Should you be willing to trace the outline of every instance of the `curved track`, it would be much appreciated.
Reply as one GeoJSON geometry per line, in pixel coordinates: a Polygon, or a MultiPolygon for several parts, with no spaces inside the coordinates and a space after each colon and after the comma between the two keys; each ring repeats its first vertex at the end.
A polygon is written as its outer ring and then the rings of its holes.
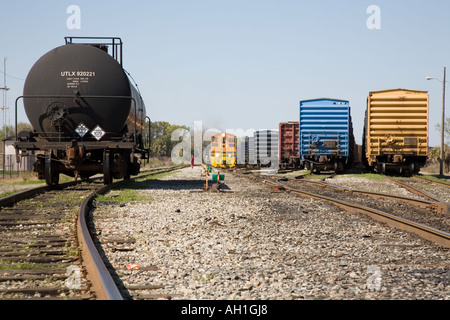
{"type": "Polygon", "coordinates": [[[246,174],[247,177],[253,177],[265,183],[268,183],[279,189],[284,190],[299,195],[330,202],[348,211],[367,214],[377,220],[400,229],[415,233],[424,238],[445,247],[450,248],[450,229],[448,215],[448,207],[445,202],[434,200],[425,200],[395,196],[384,194],[360,191],[320,182],[307,180],[301,180],[275,179],[269,176],[250,175],[246,174]],[[375,201],[370,201],[370,199],[376,198],[375,201]]]}
{"type": "Polygon", "coordinates": [[[61,184],[61,188],[54,190],[48,187],[40,187],[7,197],[0,200],[0,274],[0,298],[17,300],[32,299],[95,299],[95,293],[91,291],[90,283],[85,279],[85,270],[81,262],[78,243],[75,231],[75,225],[80,203],[84,197],[99,186],[94,183],[78,183],[61,184]]]}
{"type": "MultiPolygon", "coordinates": [[[[81,253],[87,272],[87,278],[92,284],[93,290],[96,294],[98,300],[124,300],[118,288],[116,283],[107,268],[102,258],[99,253],[91,235],[90,229],[88,225],[88,216],[92,208],[92,202],[96,195],[104,194],[112,188],[124,183],[126,181],[120,181],[115,183],[104,186],[100,188],[86,198],[81,207],[78,222],[78,236],[81,246],[81,253]]],[[[135,179],[170,171],[180,168],[178,165],[174,167],[160,168],[152,169],[130,180],[135,180],[135,179]]]]}
{"type": "MultiPolygon", "coordinates": [[[[433,185],[437,184],[442,188],[446,183],[439,184],[439,182],[430,180],[425,178],[407,179],[395,179],[387,177],[389,181],[390,181],[402,187],[419,196],[434,202],[438,204],[442,209],[442,213],[446,213],[448,208],[447,203],[442,199],[433,194],[422,190],[424,184],[428,184],[433,185]]],[[[450,185],[448,189],[450,192],[450,185]]]]}
{"type": "MultiPolygon", "coordinates": [[[[105,186],[102,183],[80,181],[63,184],[56,190],[46,186],[25,191],[0,199],[0,299],[22,300],[29,299],[74,299],[121,300],[122,297],[98,253],[89,231],[89,214],[95,195],[105,193],[111,188],[119,185],[126,181],[121,181],[105,186]]],[[[140,177],[176,169],[176,167],[153,169],[144,173],[140,177]]]]}
{"type": "Polygon", "coordinates": [[[434,184],[442,186],[448,189],[450,189],[450,183],[443,182],[441,181],[433,180],[418,176],[414,176],[414,179],[417,179],[422,181],[426,181],[432,184],[434,184]]]}

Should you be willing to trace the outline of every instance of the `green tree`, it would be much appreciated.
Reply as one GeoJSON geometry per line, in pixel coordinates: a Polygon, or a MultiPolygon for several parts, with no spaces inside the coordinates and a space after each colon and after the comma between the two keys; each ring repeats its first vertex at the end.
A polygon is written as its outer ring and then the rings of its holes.
{"type": "MultiPolygon", "coordinates": [[[[6,125],[0,129],[0,141],[4,140],[3,139],[15,136],[15,130],[14,126],[10,125],[6,125]]],[[[22,122],[17,124],[17,131],[19,132],[23,130],[32,130],[32,126],[31,125],[27,123],[22,122]]]]}
{"type": "Polygon", "coordinates": [[[144,136],[144,142],[147,149],[148,149],[150,143],[150,156],[163,156],[170,157],[173,147],[180,142],[171,140],[173,132],[178,129],[190,130],[188,127],[179,125],[173,125],[167,122],[163,121],[151,122],[151,128],[150,139],[149,141],[148,127],[148,123],[147,121],[144,136]]]}
{"type": "MultiPolygon", "coordinates": [[[[444,158],[443,156],[444,164],[444,170],[448,171],[446,172],[450,171],[450,148],[448,145],[444,145],[444,158]]],[[[438,162],[440,158],[440,151],[441,151],[440,147],[432,147],[430,151],[429,158],[434,162],[438,162]]]]}
{"type": "MultiPolygon", "coordinates": [[[[450,139],[450,118],[446,118],[445,122],[444,123],[444,134],[447,139],[450,139]]],[[[435,127],[435,128],[440,134],[441,130],[441,124],[437,124],[435,127]]]]}
{"type": "MultiPolygon", "coordinates": [[[[443,159],[445,164],[446,170],[449,171],[450,169],[450,149],[449,145],[445,144],[444,145],[444,155],[443,159]]],[[[450,138],[450,118],[446,118],[445,122],[444,123],[444,133],[445,139],[449,140],[450,138]]],[[[439,158],[440,160],[440,147],[436,147],[431,149],[430,155],[433,160],[438,161],[439,158]]],[[[434,127],[440,134],[441,132],[441,126],[442,125],[438,124],[434,127]]]]}

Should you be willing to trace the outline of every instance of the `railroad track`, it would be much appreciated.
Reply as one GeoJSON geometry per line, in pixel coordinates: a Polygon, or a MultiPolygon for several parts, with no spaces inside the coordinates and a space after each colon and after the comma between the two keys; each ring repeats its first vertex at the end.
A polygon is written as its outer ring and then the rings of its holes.
{"type": "Polygon", "coordinates": [[[59,190],[52,190],[46,186],[30,190],[0,200],[1,209],[0,215],[0,299],[91,299],[95,298],[89,283],[85,278],[86,271],[81,262],[77,240],[75,224],[80,204],[87,195],[99,186],[94,183],[63,184],[59,190]]]}
{"type": "Polygon", "coordinates": [[[419,176],[415,176],[412,178],[419,180],[423,182],[424,181],[428,182],[428,183],[437,185],[442,186],[448,189],[450,189],[450,183],[434,180],[429,179],[419,176]]]}
{"type": "MultiPolygon", "coordinates": [[[[106,193],[111,189],[119,186],[126,181],[121,181],[104,186],[92,193],[83,203],[80,210],[78,225],[78,236],[83,248],[81,252],[87,271],[87,278],[92,283],[93,289],[96,293],[98,300],[124,300],[119,288],[120,284],[120,279],[114,278],[107,266],[100,254],[101,246],[96,240],[94,243],[95,226],[88,227],[88,216],[91,211],[93,200],[96,195],[100,195],[106,193]]],[[[178,169],[183,166],[175,166],[173,167],[157,168],[149,170],[130,180],[136,180],[136,179],[171,171],[178,169]]]]}
{"type": "MultiPolygon", "coordinates": [[[[93,242],[88,225],[88,215],[91,209],[93,198],[124,182],[120,181],[107,186],[95,181],[81,181],[62,184],[55,190],[45,186],[25,191],[0,199],[0,299],[24,300],[29,299],[74,300],[99,299],[103,300],[110,299],[121,300],[122,298],[115,283],[104,264],[93,242]]],[[[139,177],[176,169],[177,167],[153,169],[142,174],[139,177]]]]}
{"type": "Polygon", "coordinates": [[[255,174],[245,174],[245,176],[255,178],[263,182],[271,185],[280,190],[285,190],[291,193],[330,202],[348,211],[367,214],[377,220],[400,229],[415,233],[422,237],[445,247],[450,247],[450,223],[448,217],[448,205],[441,200],[434,197],[431,199],[418,199],[356,190],[343,187],[322,182],[308,180],[276,179],[269,176],[262,176],[255,174]]]}
{"type": "Polygon", "coordinates": [[[400,178],[392,179],[390,180],[413,193],[425,198],[438,202],[442,202],[448,204],[450,203],[450,184],[444,182],[438,181],[433,180],[418,176],[414,176],[413,178],[409,179],[400,178]]]}

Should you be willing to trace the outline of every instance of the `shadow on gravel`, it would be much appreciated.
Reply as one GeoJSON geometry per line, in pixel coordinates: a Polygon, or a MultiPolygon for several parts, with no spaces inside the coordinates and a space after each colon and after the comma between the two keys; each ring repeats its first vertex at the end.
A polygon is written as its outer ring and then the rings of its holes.
{"type": "MultiPolygon", "coordinates": [[[[156,190],[197,190],[202,191],[205,184],[205,180],[161,180],[156,179],[152,180],[140,181],[132,182],[121,187],[121,189],[127,189],[156,190]]],[[[230,188],[225,184],[221,182],[220,190],[230,190],[230,188]]],[[[207,185],[211,186],[214,182],[209,180],[207,185]]]]}

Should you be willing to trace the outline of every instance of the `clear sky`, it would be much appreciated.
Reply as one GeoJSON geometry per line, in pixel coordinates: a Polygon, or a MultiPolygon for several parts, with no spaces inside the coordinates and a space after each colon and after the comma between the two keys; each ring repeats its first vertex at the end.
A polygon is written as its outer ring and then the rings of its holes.
{"type": "MultiPolygon", "coordinates": [[[[124,66],[137,82],[147,107],[147,113],[153,121],[163,121],[193,127],[195,121],[203,121],[203,128],[232,129],[277,129],[279,122],[298,121],[299,100],[327,97],[349,100],[352,112],[356,143],[361,143],[364,113],[368,91],[402,88],[428,91],[430,96],[430,145],[440,145],[440,133],[434,127],[440,122],[442,103],[442,83],[425,79],[427,75],[442,79],[443,66],[450,67],[450,0],[418,0],[322,0],[314,1],[292,0],[154,0],[147,1],[53,0],[27,1],[4,1],[0,7],[0,58],[7,57],[8,107],[7,122],[14,125],[14,100],[22,94],[24,80],[33,64],[44,54],[54,48],[64,44],[64,36],[120,36],[124,43],[124,66]],[[77,5],[81,10],[81,28],[72,30],[67,27],[66,22],[70,15],[66,11],[70,5],[77,5]],[[380,29],[368,29],[366,22],[373,15],[366,10],[371,4],[380,7],[380,29]]],[[[23,107],[19,104],[19,121],[27,122],[23,107]]],[[[449,107],[445,116],[450,117],[449,107]]]]}

